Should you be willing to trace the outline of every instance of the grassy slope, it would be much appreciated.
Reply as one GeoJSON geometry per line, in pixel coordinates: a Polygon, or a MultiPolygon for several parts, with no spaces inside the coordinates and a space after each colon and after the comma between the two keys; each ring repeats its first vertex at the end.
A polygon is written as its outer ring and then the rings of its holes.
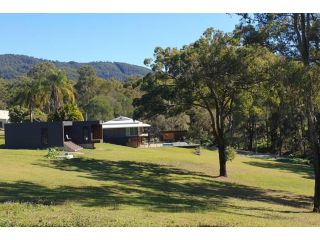
{"type": "Polygon", "coordinates": [[[44,158],[46,151],[40,150],[12,150],[0,149],[0,226],[320,226],[320,216],[310,212],[313,188],[312,171],[308,166],[289,163],[281,160],[256,159],[238,155],[236,159],[228,165],[230,178],[226,179],[216,178],[218,172],[217,151],[202,151],[201,157],[193,154],[192,150],[175,148],[135,149],[106,144],[99,144],[96,150],[83,150],[84,154],[82,158],[69,160],[48,160],[44,158]]]}

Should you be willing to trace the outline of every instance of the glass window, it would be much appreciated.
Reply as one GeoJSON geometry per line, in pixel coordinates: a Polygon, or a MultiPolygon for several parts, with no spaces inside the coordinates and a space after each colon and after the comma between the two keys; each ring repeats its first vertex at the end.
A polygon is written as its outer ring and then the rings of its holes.
{"type": "Polygon", "coordinates": [[[125,134],[126,136],[130,136],[130,128],[126,128],[125,130],[125,134]]]}
{"type": "Polygon", "coordinates": [[[137,136],[138,134],[138,129],[136,128],[126,128],[125,131],[126,136],[137,136]]]}
{"type": "Polygon", "coordinates": [[[136,133],[138,133],[137,129],[138,130],[137,128],[130,128],[130,134],[131,136],[135,136],[139,135],[136,133]]]}

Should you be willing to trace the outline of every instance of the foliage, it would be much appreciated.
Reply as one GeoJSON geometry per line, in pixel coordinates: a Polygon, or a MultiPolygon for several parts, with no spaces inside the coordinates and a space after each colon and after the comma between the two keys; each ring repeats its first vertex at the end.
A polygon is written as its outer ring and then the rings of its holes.
{"type": "MultiPolygon", "coordinates": [[[[258,44],[266,46],[276,54],[281,55],[286,58],[300,63],[302,70],[295,77],[296,80],[292,82],[300,101],[304,104],[305,114],[302,114],[302,119],[298,129],[303,130],[303,118],[306,118],[307,126],[308,138],[312,153],[315,175],[314,212],[320,212],[320,150],[318,122],[317,103],[319,84],[319,79],[318,74],[313,73],[319,72],[320,54],[319,44],[320,36],[320,13],[298,13],[268,14],[255,14],[251,16],[247,14],[243,14],[243,21],[239,26],[239,32],[244,44],[248,44],[252,41],[258,44]],[[257,40],[256,36],[263,36],[257,40]]],[[[282,122],[292,123],[282,116],[285,111],[280,111],[279,118],[282,122]]],[[[280,155],[283,140],[280,136],[280,155]]],[[[282,93],[283,99],[287,98],[287,92],[282,93]]],[[[287,133],[286,125],[281,132],[287,133]]],[[[285,84],[291,86],[285,80],[285,84]]]]}
{"type": "Polygon", "coordinates": [[[59,150],[56,148],[50,148],[49,147],[48,152],[46,156],[46,158],[51,159],[56,159],[59,154],[59,150]]]}
{"type": "Polygon", "coordinates": [[[236,152],[234,148],[230,146],[229,145],[226,149],[226,157],[227,161],[231,161],[230,162],[234,160],[236,156],[236,152]]]}
{"type": "Polygon", "coordinates": [[[46,95],[45,88],[42,82],[41,81],[33,80],[28,77],[22,77],[20,81],[16,83],[16,90],[14,98],[14,102],[17,104],[21,104],[24,107],[28,108],[29,114],[29,119],[32,123],[33,119],[33,112],[35,108],[44,106],[46,102],[46,95]]]}
{"type": "Polygon", "coordinates": [[[82,121],[84,120],[83,116],[78,107],[74,104],[65,104],[59,108],[54,112],[48,115],[48,121],[82,121]]]}
{"type": "Polygon", "coordinates": [[[39,82],[43,87],[44,102],[49,112],[53,111],[57,109],[65,103],[75,103],[75,98],[73,85],[67,78],[66,74],[62,71],[56,68],[54,64],[46,62],[36,65],[28,74],[28,76],[33,79],[34,82],[39,82]]]}
{"type": "Polygon", "coordinates": [[[128,116],[132,116],[133,109],[132,104],[132,100],[134,96],[139,96],[139,89],[134,87],[133,85],[137,78],[132,78],[128,84],[123,84],[119,81],[112,79],[104,80],[97,78],[95,70],[89,66],[85,66],[79,69],[79,77],[78,81],[75,86],[77,93],[77,101],[83,113],[87,115],[89,120],[101,119],[105,120],[109,120],[120,115],[128,116]]]}
{"type": "Polygon", "coordinates": [[[146,92],[140,99],[136,99],[134,103],[136,109],[134,114],[135,118],[143,116],[147,118],[158,114],[162,114],[170,116],[189,110],[193,107],[199,107],[204,109],[209,113],[211,130],[216,141],[220,151],[221,175],[226,176],[225,160],[223,151],[228,144],[226,136],[228,119],[233,111],[233,106],[235,98],[242,90],[249,89],[263,81],[266,81],[270,79],[269,71],[276,58],[265,48],[254,46],[242,46],[237,38],[231,34],[227,34],[210,28],[205,31],[200,39],[180,49],[172,48],[155,48],[154,53],[155,59],[149,64],[154,72],[149,74],[142,80],[141,90],[146,92]]]}
{"type": "Polygon", "coordinates": [[[34,108],[33,117],[34,121],[41,122],[47,122],[48,118],[48,115],[42,111],[38,108],[36,108],[35,110],[34,108]]]}
{"type": "Polygon", "coordinates": [[[91,99],[96,96],[98,89],[98,79],[96,75],[96,72],[94,68],[90,66],[84,66],[78,69],[79,78],[75,86],[75,88],[77,92],[77,101],[80,107],[82,108],[84,112],[86,112],[90,111],[90,107],[88,107],[88,105],[91,99]]]}
{"type": "Polygon", "coordinates": [[[92,98],[89,102],[87,106],[87,109],[88,119],[97,119],[106,121],[112,119],[114,116],[113,109],[108,100],[108,98],[102,95],[98,95],[98,96],[92,98]]]}
{"type": "Polygon", "coordinates": [[[0,78],[0,94],[1,92],[0,99],[0,109],[7,109],[9,105],[9,101],[11,93],[10,92],[10,82],[6,80],[1,80],[0,78]]]}
{"type": "Polygon", "coordinates": [[[12,122],[16,123],[21,122],[26,120],[28,115],[28,109],[25,108],[17,105],[12,107],[9,110],[9,114],[10,122],[12,122]]]}

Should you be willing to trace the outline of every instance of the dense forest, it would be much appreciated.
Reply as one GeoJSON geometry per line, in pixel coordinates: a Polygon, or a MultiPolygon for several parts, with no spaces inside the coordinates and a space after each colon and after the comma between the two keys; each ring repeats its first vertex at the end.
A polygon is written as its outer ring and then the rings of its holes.
{"type": "Polygon", "coordinates": [[[0,55],[0,78],[5,79],[14,79],[22,75],[26,74],[37,64],[44,62],[51,62],[59,68],[64,70],[70,80],[77,80],[79,76],[77,70],[82,66],[87,65],[91,66],[96,70],[97,76],[101,78],[108,79],[112,78],[117,79],[121,81],[127,81],[130,76],[143,76],[147,74],[150,70],[143,67],[125,63],[115,62],[104,62],[100,61],[98,62],[80,63],[72,61],[70,62],[50,61],[46,60],[23,55],[3,54],[5,55],[0,55]]]}

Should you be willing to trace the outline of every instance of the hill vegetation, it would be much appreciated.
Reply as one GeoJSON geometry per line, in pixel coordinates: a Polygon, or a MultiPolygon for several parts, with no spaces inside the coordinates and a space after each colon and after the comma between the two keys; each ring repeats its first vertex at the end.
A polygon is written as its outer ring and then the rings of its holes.
{"type": "Polygon", "coordinates": [[[122,81],[127,81],[130,76],[143,76],[147,74],[150,70],[146,68],[139,66],[125,63],[117,62],[103,62],[103,61],[84,63],[80,63],[73,61],[67,62],[53,61],[41,59],[23,55],[5,54],[0,56],[0,78],[10,80],[14,79],[22,75],[26,74],[36,65],[43,62],[50,62],[56,65],[60,69],[64,70],[70,80],[77,80],[79,76],[77,70],[84,65],[88,65],[93,67],[97,71],[97,76],[104,79],[108,79],[113,78],[122,81]]]}

